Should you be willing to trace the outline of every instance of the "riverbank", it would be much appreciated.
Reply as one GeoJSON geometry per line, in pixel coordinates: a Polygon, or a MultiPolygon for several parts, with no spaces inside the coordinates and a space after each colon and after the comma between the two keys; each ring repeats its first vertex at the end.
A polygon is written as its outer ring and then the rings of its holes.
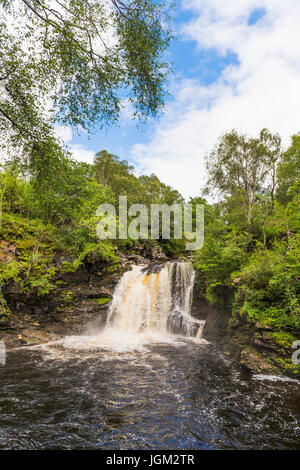
{"type": "Polygon", "coordinates": [[[292,356],[295,351],[292,347],[295,336],[292,335],[279,333],[277,328],[272,325],[255,321],[245,314],[241,314],[233,309],[233,299],[232,294],[224,289],[223,302],[211,305],[206,301],[207,317],[203,332],[203,337],[214,343],[219,345],[224,354],[228,356],[236,365],[252,374],[280,375],[298,379],[300,378],[300,367],[292,362],[292,356]]]}
{"type": "MultiPolygon", "coordinates": [[[[127,254],[115,251],[113,261],[109,258],[105,260],[93,255],[93,251],[78,263],[76,259],[60,252],[54,253],[52,259],[55,274],[52,279],[54,287],[42,296],[37,289],[26,290],[19,282],[11,281],[2,286],[2,293],[5,304],[5,311],[0,320],[0,340],[4,341],[8,350],[21,346],[30,346],[60,339],[66,336],[83,334],[87,331],[100,330],[105,326],[108,311],[116,284],[124,273],[139,264],[148,265],[148,272],[159,270],[168,259],[158,245],[146,243],[133,252],[127,254]]],[[[264,323],[256,322],[246,315],[239,314],[233,307],[233,297],[229,290],[225,288],[222,297],[224,301],[211,305],[203,295],[203,290],[197,285],[194,289],[192,315],[198,319],[206,321],[203,331],[203,337],[217,345],[232,360],[240,367],[254,374],[283,375],[296,378],[300,377],[299,367],[293,364],[291,359],[293,351],[287,334],[284,338],[277,334],[276,328],[264,323]]],[[[18,248],[12,244],[8,245],[1,241],[2,257],[6,262],[20,256],[21,244],[18,248]]],[[[50,264],[48,271],[52,269],[50,264]]]]}

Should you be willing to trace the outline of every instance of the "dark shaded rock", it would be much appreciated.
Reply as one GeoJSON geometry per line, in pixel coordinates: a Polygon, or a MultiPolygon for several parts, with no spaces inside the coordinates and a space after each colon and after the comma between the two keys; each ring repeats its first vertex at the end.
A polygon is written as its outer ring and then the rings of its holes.
{"type": "Polygon", "coordinates": [[[228,325],[229,320],[231,316],[231,293],[224,289],[223,302],[214,305],[210,305],[209,303],[204,304],[205,311],[207,311],[206,322],[203,329],[203,337],[208,340],[214,342],[220,343],[227,333],[228,325]]]}
{"type": "Polygon", "coordinates": [[[40,344],[54,340],[59,339],[60,336],[54,333],[47,332],[36,329],[24,329],[20,335],[18,335],[18,339],[24,344],[29,345],[40,344]]]}
{"type": "Polygon", "coordinates": [[[22,293],[22,289],[20,285],[16,282],[13,281],[9,283],[2,287],[2,292],[3,296],[12,296],[18,295],[22,293]]]}
{"type": "Polygon", "coordinates": [[[76,259],[77,258],[73,256],[69,256],[62,253],[57,253],[54,258],[54,262],[58,267],[62,267],[64,263],[68,263],[72,264],[76,259]]]}
{"type": "Polygon", "coordinates": [[[92,275],[88,270],[83,267],[85,266],[82,266],[75,271],[74,272],[62,273],[59,276],[59,278],[66,283],[85,283],[83,282],[89,283],[92,275]]]}
{"type": "Polygon", "coordinates": [[[162,270],[165,264],[166,263],[162,263],[154,262],[152,263],[148,263],[143,270],[143,272],[149,274],[153,274],[158,272],[162,270]]]}
{"type": "Polygon", "coordinates": [[[131,254],[126,257],[128,261],[134,262],[136,264],[144,264],[146,261],[146,259],[142,256],[134,254],[131,254]]]}
{"type": "Polygon", "coordinates": [[[212,309],[212,307],[206,299],[201,298],[197,291],[197,287],[195,283],[193,293],[193,297],[191,309],[191,313],[195,318],[203,320],[206,320],[212,309]]]}
{"type": "Polygon", "coordinates": [[[188,336],[196,337],[197,334],[200,327],[200,323],[196,321],[193,321],[193,318],[181,313],[181,312],[176,311],[168,317],[167,326],[169,331],[178,334],[182,334],[188,336]]]}
{"type": "Polygon", "coordinates": [[[71,290],[71,292],[75,295],[77,299],[91,299],[108,298],[112,298],[113,294],[113,289],[111,288],[106,287],[102,285],[92,285],[94,286],[83,284],[78,286],[74,286],[71,290]]]}
{"type": "Polygon", "coordinates": [[[163,261],[168,259],[166,255],[164,253],[159,245],[147,242],[145,242],[144,246],[141,252],[141,254],[143,257],[148,259],[152,261],[163,261]]]}
{"type": "Polygon", "coordinates": [[[193,307],[193,314],[199,318],[195,313],[197,309],[204,318],[207,314],[202,336],[206,339],[218,345],[234,362],[245,370],[252,373],[281,374],[296,377],[300,376],[291,361],[292,351],[289,347],[279,344],[273,334],[277,330],[270,325],[266,325],[252,320],[246,314],[234,313],[232,307],[232,294],[229,289],[224,289],[223,296],[223,302],[212,306],[205,301],[201,304],[200,298],[193,307]]]}
{"type": "Polygon", "coordinates": [[[271,330],[261,330],[256,332],[255,331],[253,343],[258,347],[270,350],[277,351],[280,349],[278,346],[277,342],[275,340],[272,336],[271,330]]]}

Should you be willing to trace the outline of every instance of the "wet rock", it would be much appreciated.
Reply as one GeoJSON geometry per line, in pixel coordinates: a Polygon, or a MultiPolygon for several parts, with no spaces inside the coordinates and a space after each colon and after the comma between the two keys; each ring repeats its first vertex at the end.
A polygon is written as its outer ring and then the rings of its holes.
{"type": "Polygon", "coordinates": [[[151,274],[156,273],[162,270],[165,264],[166,263],[159,263],[155,262],[153,263],[149,263],[144,267],[143,272],[148,273],[146,274],[151,274]]]}
{"type": "Polygon", "coordinates": [[[66,283],[82,283],[86,282],[89,283],[91,277],[91,273],[83,267],[80,267],[80,268],[73,272],[64,273],[60,274],[60,279],[66,283]]]}
{"type": "Polygon", "coordinates": [[[58,338],[58,336],[50,333],[47,333],[44,331],[33,329],[24,329],[18,336],[19,341],[21,341],[23,345],[24,344],[28,345],[41,344],[58,338]]]}
{"type": "Polygon", "coordinates": [[[166,255],[164,253],[159,245],[147,242],[145,242],[144,246],[141,252],[141,255],[145,258],[146,258],[152,261],[163,261],[168,259],[166,255]]]}
{"type": "Polygon", "coordinates": [[[198,322],[194,321],[192,317],[188,317],[186,314],[182,314],[181,312],[176,311],[168,317],[167,326],[169,331],[178,334],[182,334],[188,336],[194,337],[197,335],[200,325],[202,329],[202,325],[198,322]]]}
{"type": "Polygon", "coordinates": [[[74,287],[71,291],[76,297],[78,299],[90,299],[107,298],[112,298],[113,294],[113,290],[114,289],[99,285],[101,286],[94,285],[94,286],[84,284],[74,287]]]}
{"type": "Polygon", "coordinates": [[[208,316],[212,310],[212,306],[209,304],[207,300],[202,298],[198,288],[197,284],[195,283],[193,291],[193,297],[192,301],[191,312],[192,316],[198,319],[205,320],[206,320],[208,316]]]}
{"type": "Polygon", "coordinates": [[[218,344],[225,354],[238,365],[252,373],[258,374],[263,373],[279,374],[296,377],[299,377],[299,372],[294,368],[291,360],[292,350],[277,342],[273,334],[275,330],[271,325],[267,325],[254,321],[246,315],[242,315],[238,312],[232,312],[232,302],[229,295],[226,302],[211,307],[203,330],[203,337],[214,343],[218,344]]]}
{"type": "Polygon", "coordinates": [[[134,262],[135,264],[139,264],[144,263],[146,262],[145,258],[139,255],[133,254],[126,256],[127,260],[134,262]]]}

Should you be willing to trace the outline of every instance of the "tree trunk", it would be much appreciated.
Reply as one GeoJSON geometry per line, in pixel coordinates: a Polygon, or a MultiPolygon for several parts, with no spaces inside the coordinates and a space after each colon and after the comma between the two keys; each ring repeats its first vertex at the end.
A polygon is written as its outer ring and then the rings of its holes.
{"type": "Polygon", "coordinates": [[[2,214],[3,210],[2,212],[3,204],[3,199],[6,189],[7,184],[5,181],[3,188],[2,193],[1,191],[0,202],[0,229],[2,226],[2,214]]]}
{"type": "Polygon", "coordinates": [[[264,240],[264,246],[266,249],[267,245],[267,241],[265,229],[265,221],[263,221],[262,225],[264,240]]]}

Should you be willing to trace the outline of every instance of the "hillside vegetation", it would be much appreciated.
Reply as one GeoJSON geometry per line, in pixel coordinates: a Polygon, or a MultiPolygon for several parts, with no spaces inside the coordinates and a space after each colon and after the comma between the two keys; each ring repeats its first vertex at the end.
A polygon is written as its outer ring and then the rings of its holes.
{"type": "MultiPolygon", "coordinates": [[[[153,203],[168,203],[181,202],[182,198],[178,192],[160,182],[156,175],[136,177],[132,174],[133,168],[125,161],[121,161],[115,156],[103,151],[96,155],[93,165],[76,162],[55,146],[47,155],[47,159],[36,156],[36,166],[26,169],[18,167],[15,163],[10,163],[5,166],[0,176],[1,187],[0,224],[0,281],[2,286],[13,281],[25,292],[30,292],[42,296],[54,289],[58,271],[65,270],[76,270],[87,258],[106,261],[115,270],[118,266],[117,252],[134,252],[135,246],[139,244],[139,240],[99,240],[96,234],[96,226],[99,219],[96,215],[98,205],[106,203],[113,204],[118,211],[118,195],[127,195],[129,205],[134,202],[143,203],[148,207],[153,203]],[[69,256],[70,262],[65,262],[63,267],[58,267],[54,261],[55,256],[60,253],[69,256]]],[[[161,244],[168,254],[177,252],[181,245],[181,241],[160,240],[161,244]]],[[[2,314],[9,314],[2,297],[2,314]]]]}
{"type": "Polygon", "coordinates": [[[214,150],[207,158],[207,165],[209,176],[206,192],[211,194],[217,190],[222,199],[216,204],[206,206],[205,243],[203,248],[196,256],[195,264],[202,293],[212,304],[222,304],[224,288],[231,293],[233,314],[230,321],[233,326],[237,320],[251,325],[256,324],[262,329],[271,327],[267,334],[278,344],[278,350],[282,347],[288,351],[289,359],[282,365],[289,370],[299,372],[299,366],[291,364],[292,342],[299,338],[300,326],[300,135],[293,136],[291,145],[286,151],[282,151],[279,135],[273,136],[264,129],[256,140],[233,132],[222,136],[214,150]]]}

